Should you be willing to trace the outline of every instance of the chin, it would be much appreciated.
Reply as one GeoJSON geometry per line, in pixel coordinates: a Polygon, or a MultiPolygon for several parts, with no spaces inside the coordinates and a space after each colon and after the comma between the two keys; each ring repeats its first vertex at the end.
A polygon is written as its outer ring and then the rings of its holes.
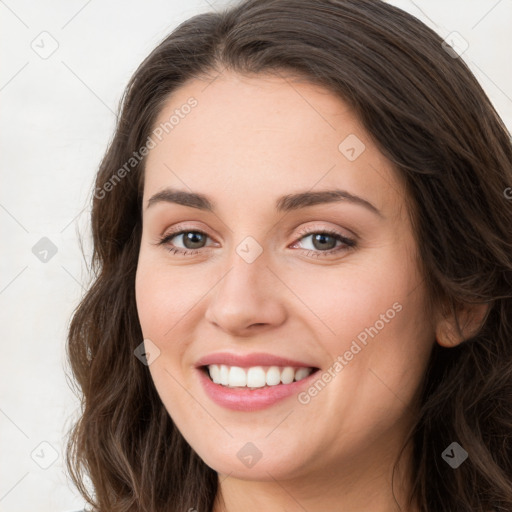
{"type": "Polygon", "coordinates": [[[280,480],[288,479],[298,475],[307,464],[291,457],[297,457],[297,450],[293,449],[290,454],[281,449],[264,447],[262,442],[253,444],[249,441],[245,443],[235,442],[236,448],[231,449],[230,445],[218,445],[214,448],[207,449],[207,454],[197,452],[205,464],[218,473],[224,475],[244,480],[271,481],[275,479],[280,480]],[[261,446],[261,451],[257,446],[261,446]]]}

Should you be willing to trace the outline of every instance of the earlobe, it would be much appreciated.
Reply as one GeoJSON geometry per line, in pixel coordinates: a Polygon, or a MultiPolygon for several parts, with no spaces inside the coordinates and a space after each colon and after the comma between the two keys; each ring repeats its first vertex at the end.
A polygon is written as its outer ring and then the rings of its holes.
{"type": "Polygon", "coordinates": [[[439,345],[448,348],[456,346],[474,336],[479,332],[485,321],[490,310],[490,304],[486,303],[467,305],[463,309],[459,311],[457,315],[459,321],[460,331],[457,325],[455,315],[451,315],[448,317],[444,317],[438,321],[436,328],[436,340],[439,345]]]}

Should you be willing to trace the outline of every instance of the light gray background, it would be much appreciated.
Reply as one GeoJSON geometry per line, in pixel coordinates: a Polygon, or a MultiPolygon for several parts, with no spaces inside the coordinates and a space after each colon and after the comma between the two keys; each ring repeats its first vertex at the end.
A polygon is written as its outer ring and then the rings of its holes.
{"type": "MultiPolygon", "coordinates": [[[[185,0],[161,0],[120,2],[92,0],[30,2],[21,0],[0,0],[1,67],[0,74],[2,185],[0,191],[0,221],[2,228],[2,251],[0,281],[0,319],[2,348],[0,379],[0,512],[15,512],[36,509],[41,512],[63,512],[82,508],[83,502],[64,474],[63,438],[76,415],[79,403],[66,383],[64,349],[69,319],[87,283],[87,271],[78,242],[77,229],[83,234],[85,254],[90,255],[88,222],[90,211],[88,202],[95,172],[113,132],[116,108],[128,79],[145,56],[179,23],[194,14],[221,7],[227,1],[185,0]],[[31,250],[45,236],[57,247],[57,253],[44,263],[31,250]],[[50,56],[44,54],[58,44],[58,49],[50,56]]],[[[512,0],[392,0],[394,4],[412,13],[444,37],[455,31],[470,45],[462,56],[476,75],[508,127],[512,129],[512,0]]]]}

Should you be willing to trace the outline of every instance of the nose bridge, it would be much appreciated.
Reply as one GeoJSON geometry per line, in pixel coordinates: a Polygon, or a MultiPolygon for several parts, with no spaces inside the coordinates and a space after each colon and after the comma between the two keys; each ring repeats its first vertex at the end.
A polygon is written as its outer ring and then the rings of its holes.
{"type": "Polygon", "coordinates": [[[268,279],[271,274],[267,268],[268,258],[260,244],[253,239],[249,240],[244,240],[234,247],[228,259],[228,270],[224,277],[219,284],[216,295],[217,299],[221,299],[224,303],[235,310],[238,303],[246,308],[261,305],[268,295],[268,279]]]}
{"type": "Polygon", "coordinates": [[[207,319],[227,331],[242,331],[255,324],[279,324],[285,318],[285,311],[281,295],[281,290],[273,273],[267,267],[271,259],[260,244],[252,237],[247,236],[238,245],[234,246],[228,259],[226,271],[211,294],[206,314],[207,319]]]}
{"type": "Polygon", "coordinates": [[[258,242],[252,237],[247,237],[235,247],[229,258],[229,264],[230,272],[226,277],[228,281],[227,286],[235,293],[251,290],[255,298],[265,292],[264,282],[268,280],[268,275],[269,271],[267,267],[269,260],[268,254],[258,242]]]}

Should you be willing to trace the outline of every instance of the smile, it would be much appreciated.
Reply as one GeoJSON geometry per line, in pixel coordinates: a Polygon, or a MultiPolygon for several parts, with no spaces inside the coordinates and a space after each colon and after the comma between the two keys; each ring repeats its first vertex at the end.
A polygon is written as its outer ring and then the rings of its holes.
{"type": "Polygon", "coordinates": [[[202,387],[209,399],[218,405],[231,410],[248,412],[257,411],[274,405],[288,397],[296,395],[311,384],[312,380],[319,369],[315,368],[276,367],[272,366],[267,368],[260,366],[245,368],[223,365],[210,365],[197,368],[202,387]]]}
{"type": "Polygon", "coordinates": [[[254,389],[261,388],[267,386],[276,386],[282,384],[289,384],[295,381],[299,381],[309,376],[315,370],[312,368],[300,367],[296,368],[289,366],[282,367],[274,366],[267,367],[257,366],[245,368],[234,366],[212,364],[206,367],[210,378],[215,384],[219,384],[226,387],[238,387],[254,389]]]}

